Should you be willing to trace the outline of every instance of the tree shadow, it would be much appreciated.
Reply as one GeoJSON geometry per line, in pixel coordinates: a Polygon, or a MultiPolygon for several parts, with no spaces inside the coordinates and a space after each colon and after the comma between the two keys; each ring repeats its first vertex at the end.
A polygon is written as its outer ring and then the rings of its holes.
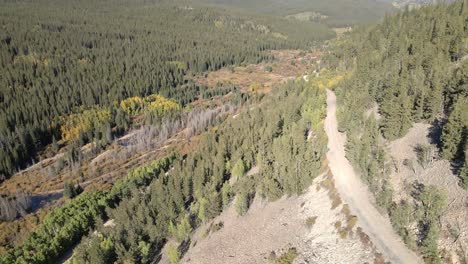
{"type": "MultiPolygon", "coordinates": [[[[431,123],[431,127],[429,129],[428,137],[430,141],[430,143],[436,145],[441,152],[443,145],[442,147],[442,142],[441,138],[444,125],[447,123],[447,119],[438,119],[431,123]]],[[[459,176],[464,164],[463,159],[463,149],[458,149],[455,159],[450,161],[451,166],[451,170],[453,174],[459,176]]],[[[463,141],[458,145],[465,146],[468,135],[464,134],[462,137],[463,141]]]]}
{"type": "Polygon", "coordinates": [[[184,241],[179,245],[178,249],[181,255],[180,257],[182,260],[182,257],[186,254],[190,247],[191,240],[189,239],[188,239],[184,241]]]}
{"type": "Polygon", "coordinates": [[[416,180],[412,183],[411,189],[412,189],[410,194],[415,200],[419,200],[420,197],[424,190],[425,186],[425,185],[416,180]]]}
{"type": "Polygon", "coordinates": [[[453,160],[455,161],[451,161],[450,164],[451,170],[453,174],[459,177],[464,164],[465,163],[461,160],[453,160]]]}
{"type": "Polygon", "coordinates": [[[31,195],[31,206],[30,213],[34,213],[41,208],[42,208],[49,203],[55,200],[61,199],[60,198],[64,195],[60,192],[56,192],[58,193],[44,194],[37,194],[31,195]]]}
{"type": "Polygon", "coordinates": [[[430,144],[432,144],[436,145],[439,149],[442,147],[441,144],[441,138],[443,126],[446,122],[446,120],[438,120],[438,119],[431,123],[431,127],[429,129],[428,137],[430,141],[430,144]]]}

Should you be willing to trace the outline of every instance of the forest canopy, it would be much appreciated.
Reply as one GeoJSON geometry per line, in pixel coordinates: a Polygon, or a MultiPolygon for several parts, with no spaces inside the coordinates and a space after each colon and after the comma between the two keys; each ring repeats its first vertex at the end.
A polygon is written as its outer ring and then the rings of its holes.
{"type": "Polygon", "coordinates": [[[32,2],[10,1],[0,3],[0,72],[3,77],[0,82],[0,180],[33,162],[39,152],[55,140],[80,139],[83,144],[93,136],[79,137],[82,133],[95,128],[99,130],[88,134],[104,136],[107,132],[122,133],[128,126],[128,111],[121,111],[118,103],[128,98],[160,94],[183,105],[194,98],[201,89],[188,80],[190,75],[218,69],[225,66],[259,62],[273,59],[267,51],[271,49],[307,48],[316,43],[333,37],[334,33],[324,25],[308,22],[292,21],[275,17],[233,14],[228,10],[197,5],[187,6],[185,1],[167,2],[132,1],[131,5],[126,1],[113,0],[99,1],[66,1],[41,0],[32,2]],[[92,117],[105,125],[94,127],[89,121],[92,117]],[[75,124],[84,122],[85,128],[76,128],[75,124]],[[71,120],[63,121],[64,116],[69,116],[71,120]]]}

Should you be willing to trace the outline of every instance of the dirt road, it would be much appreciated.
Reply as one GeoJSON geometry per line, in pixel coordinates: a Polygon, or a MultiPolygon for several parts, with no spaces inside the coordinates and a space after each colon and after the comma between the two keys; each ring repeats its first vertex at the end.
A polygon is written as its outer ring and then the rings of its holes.
{"type": "Polygon", "coordinates": [[[336,97],[333,91],[327,90],[327,116],[325,122],[325,129],[329,139],[328,144],[329,150],[327,154],[330,168],[334,176],[336,186],[342,198],[350,207],[352,213],[358,217],[358,223],[369,236],[378,249],[387,259],[393,263],[422,263],[415,253],[409,250],[393,230],[388,218],[382,216],[373,205],[370,201],[370,195],[368,189],[361,181],[354,171],[350,163],[345,157],[345,148],[346,136],[338,132],[336,114],[336,97]]]}

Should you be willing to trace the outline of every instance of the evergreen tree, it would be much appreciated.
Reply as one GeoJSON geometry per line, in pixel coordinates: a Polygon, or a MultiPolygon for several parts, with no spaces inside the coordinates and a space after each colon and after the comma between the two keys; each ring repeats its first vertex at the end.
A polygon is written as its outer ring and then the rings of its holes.
{"type": "Polygon", "coordinates": [[[466,111],[466,107],[468,104],[468,97],[459,98],[455,104],[453,110],[450,114],[446,125],[444,126],[442,136],[442,156],[447,159],[459,158],[463,155],[464,147],[466,143],[468,135],[468,111],[466,111]]]}
{"type": "Polygon", "coordinates": [[[465,142],[464,155],[464,163],[461,169],[460,176],[461,180],[461,184],[462,186],[465,190],[468,189],[468,142],[465,142]]]}
{"type": "Polygon", "coordinates": [[[394,95],[385,99],[382,105],[382,110],[384,117],[382,124],[382,128],[384,136],[390,140],[398,138],[406,134],[409,129],[412,125],[411,108],[410,100],[403,88],[401,88],[397,91],[390,91],[388,92],[394,95]]]}
{"type": "Polygon", "coordinates": [[[230,182],[225,182],[222,187],[222,191],[221,189],[222,195],[222,201],[223,207],[224,209],[228,207],[231,201],[232,192],[231,187],[229,183],[230,182]]]}
{"type": "Polygon", "coordinates": [[[423,255],[427,263],[440,263],[440,259],[438,247],[439,229],[439,228],[436,223],[430,223],[428,227],[426,228],[428,229],[426,234],[424,238],[423,237],[422,245],[423,255]]]}
{"type": "Polygon", "coordinates": [[[239,159],[235,164],[232,170],[232,176],[236,179],[238,180],[239,179],[243,176],[244,176],[245,172],[245,167],[244,163],[242,159],[239,159]]]}

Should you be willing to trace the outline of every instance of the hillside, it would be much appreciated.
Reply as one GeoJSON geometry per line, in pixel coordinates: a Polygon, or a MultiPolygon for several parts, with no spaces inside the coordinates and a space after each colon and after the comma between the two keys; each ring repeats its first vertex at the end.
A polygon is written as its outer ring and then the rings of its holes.
{"type": "MultiPolygon", "coordinates": [[[[413,8],[418,7],[422,5],[431,4],[435,4],[438,2],[435,0],[436,1],[432,0],[381,0],[379,1],[390,3],[394,6],[401,9],[409,8],[413,8]]],[[[445,1],[448,2],[450,1],[445,1]]],[[[452,1],[454,0],[450,0],[452,1]]]]}
{"type": "Polygon", "coordinates": [[[328,59],[329,65],[352,73],[336,90],[341,107],[338,111],[341,131],[347,134],[347,156],[375,196],[378,205],[387,211],[395,228],[408,246],[421,252],[427,262],[437,262],[442,259],[449,262],[466,261],[466,244],[463,239],[466,226],[459,224],[459,219],[468,216],[465,200],[467,196],[468,118],[466,107],[468,103],[467,75],[468,33],[466,26],[468,11],[466,1],[456,1],[450,4],[427,5],[410,11],[406,10],[393,17],[388,17],[381,23],[369,28],[356,31],[351,35],[336,42],[328,59]],[[421,125],[422,122],[429,128],[407,137],[408,132],[421,125]]]}
{"type": "Polygon", "coordinates": [[[255,0],[251,1],[239,0],[194,0],[197,2],[236,7],[241,9],[268,14],[279,15],[284,17],[298,14],[302,14],[306,12],[313,12],[325,17],[315,20],[331,26],[339,27],[349,26],[357,24],[364,24],[376,21],[381,18],[387,13],[391,13],[395,11],[393,6],[387,3],[379,2],[372,0],[360,0],[356,1],[348,0],[291,0],[287,1],[275,0],[255,0]]]}

